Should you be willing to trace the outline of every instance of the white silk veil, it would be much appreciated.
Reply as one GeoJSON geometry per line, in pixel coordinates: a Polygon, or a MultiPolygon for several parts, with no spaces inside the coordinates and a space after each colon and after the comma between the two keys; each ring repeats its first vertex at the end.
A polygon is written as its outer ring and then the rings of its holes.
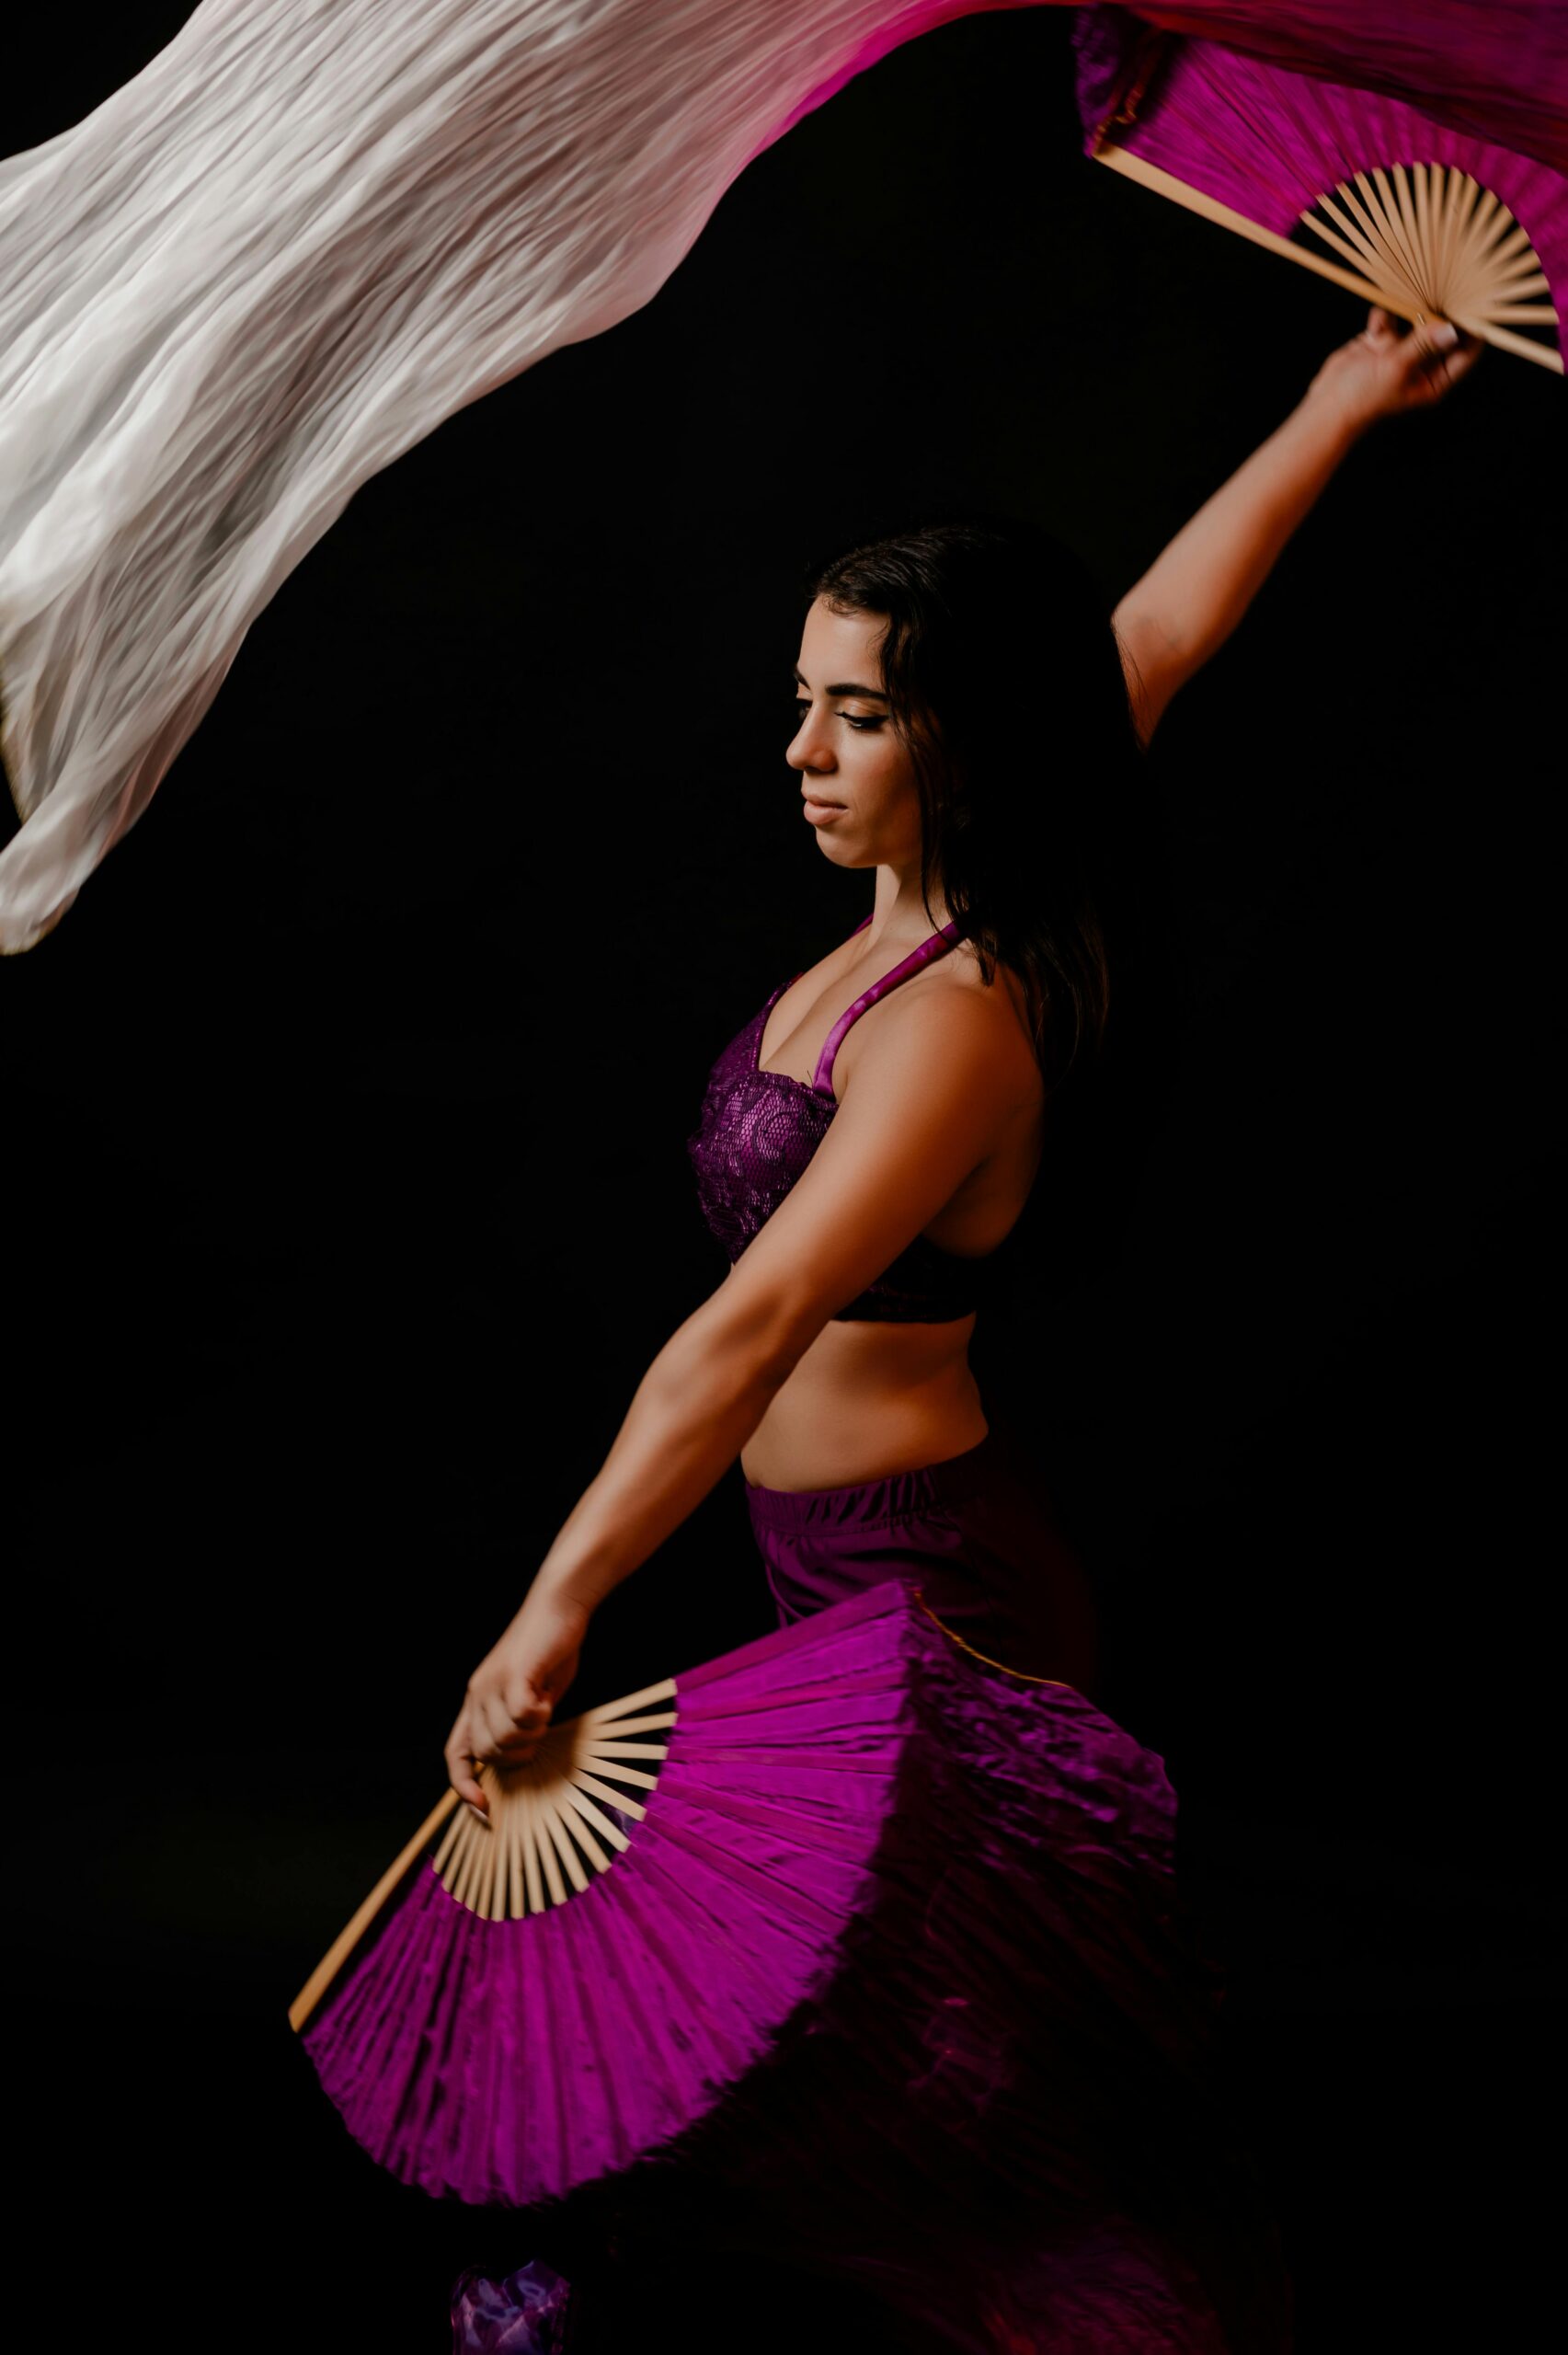
{"type": "Polygon", "coordinates": [[[23,825],[0,856],[0,952],[27,949],[56,923],[106,851],[140,814],[220,686],[255,615],[361,484],[456,410],[558,347],[593,335],[648,300],[687,250],[726,188],[753,155],[872,58],[940,20],[1030,0],[207,0],[144,70],[70,132],[0,166],[0,743],[23,825]]]}
{"type": "MultiPolygon", "coordinates": [[[[454,411],[551,351],[611,326],[656,293],[746,162],[858,70],[904,40],[947,18],[1058,0],[203,0],[168,47],[74,129],[0,166],[0,749],[24,824],[0,855],[0,953],[28,948],[57,922],[102,856],[141,812],[221,684],[252,619],[361,485],[454,411]]],[[[1138,0],[1133,14],[1250,48],[1471,119],[1475,109],[1539,140],[1559,11],[1536,0],[1446,0],[1368,9],[1355,0],[1138,0]]]]}

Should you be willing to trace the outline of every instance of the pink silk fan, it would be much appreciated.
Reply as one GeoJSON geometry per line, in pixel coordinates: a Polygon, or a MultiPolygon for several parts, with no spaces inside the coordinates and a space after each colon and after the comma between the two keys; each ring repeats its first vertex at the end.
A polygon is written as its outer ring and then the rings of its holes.
{"type": "MultiPolygon", "coordinates": [[[[1464,111],[1439,98],[1430,113],[1407,98],[1341,83],[1201,40],[1156,29],[1116,6],[1083,9],[1075,30],[1078,100],[1089,153],[1098,161],[1394,314],[1417,322],[1440,316],[1504,350],[1563,373],[1563,350],[1554,291],[1568,286],[1568,181],[1553,163],[1518,148],[1516,110],[1498,108],[1507,136],[1487,136],[1479,100],[1464,111]]],[[[1449,91],[1467,62],[1462,55],[1432,61],[1433,90],[1449,91]]],[[[1456,12],[1413,10],[1437,46],[1456,12]]],[[[1555,44],[1541,45],[1542,68],[1568,81],[1568,64],[1555,44]]]]}

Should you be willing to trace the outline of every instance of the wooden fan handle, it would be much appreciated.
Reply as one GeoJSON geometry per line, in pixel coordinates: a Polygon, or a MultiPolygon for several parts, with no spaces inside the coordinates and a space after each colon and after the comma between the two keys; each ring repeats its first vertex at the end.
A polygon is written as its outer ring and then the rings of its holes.
{"type": "Polygon", "coordinates": [[[290,2026],[297,2032],[301,2030],[348,1956],[381,1908],[416,1862],[456,1805],[459,1795],[450,1786],[416,1834],[376,1885],[314,1971],[289,2009],[290,2026]]]}
{"type": "MultiPolygon", "coordinates": [[[[1413,322],[1422,322],[1433,316],[1410,295],[1385,288],[1266,228],[1162,168],[1104,140],[1094,150],[1094,159],[1246,239],[1295,262],[1366,300],[1413,322]]],[[[1500,349],[1564,374],[1562,352],[1479,319],[1459,318],[1454,323],[1500,349]]]]}

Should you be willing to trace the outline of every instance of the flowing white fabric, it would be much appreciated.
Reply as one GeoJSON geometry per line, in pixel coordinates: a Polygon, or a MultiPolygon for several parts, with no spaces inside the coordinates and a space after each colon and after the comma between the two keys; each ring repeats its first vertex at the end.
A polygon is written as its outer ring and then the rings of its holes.
{"type": "MultiPolygon", "coordinates": [[[[613,324],[656,293],[745,162],[857,71],[905,40],[949,18],[1060,0],[204,0],[164,52],[74,130],[0,167],[0,747],[24,825],[0,856],[0,953],[28,948],[56,923],[109,846],[134,821],[216,693],[256,614],[363,482],[455,410],[554,350],[613,324]]],[[[1139,0],[1132,13],[1200,30],[1419,102],[1427,85],[1449,95],[1484,49],[1484,86],[1516,129],[1561,47],[1559,0],[1411,0],[1416,32],[1388,5],[1371,25],[1356,0],[1187,0],[1177,9],[1139,0]]]]}
{"type": "Polygon", "coordinates": [[[938,21],[1031,0],[205,0],[165,52],[73,131],[0,166],[0,741],[23,826],[0,856],[0,952],[27,949],[60,918],[104,853],[140,814],[220,686],[252,619],[361,485],[451,414],[557,347],[592,335],[647,301],[689,247],[725,189],[756,152],[873,58],[938,21]]]}

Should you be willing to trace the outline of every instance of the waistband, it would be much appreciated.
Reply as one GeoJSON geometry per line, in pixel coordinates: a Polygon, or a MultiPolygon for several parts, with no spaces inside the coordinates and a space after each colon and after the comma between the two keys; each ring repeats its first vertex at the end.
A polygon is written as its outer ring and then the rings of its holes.
{"type": "Polygon", "coordinates": [[[957,1456],[864,1483],[838,1488],[801,1491],[776,1490],[747,1482],[747,1503],[754,1522],[791,1531],[853,1522],[859,1524],[911,1520],[967,1502],[987,1485],[1001,1463],[1001,1443],[993,1430],[975,1446],[957,1456]]]}

